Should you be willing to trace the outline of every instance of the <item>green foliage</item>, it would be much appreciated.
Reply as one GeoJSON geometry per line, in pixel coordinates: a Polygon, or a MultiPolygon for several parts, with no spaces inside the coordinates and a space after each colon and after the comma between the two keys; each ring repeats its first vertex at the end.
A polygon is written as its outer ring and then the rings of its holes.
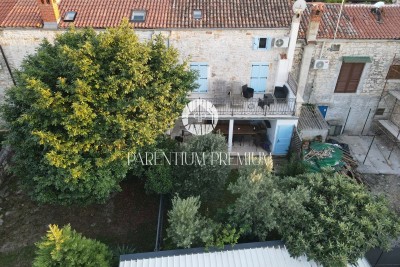
{"type": "Polygon", "coordinates": [[[213,247],[223,249],[226,244],[231,244],[229,245],[234,246],[238,241],[243,231],[242,229],[237,230],[237,229],[228,224],[226,226],[222,224],[218,224],[215,228],[211,239],[206,242],[206,248],[213,247]]]}
{"type": "Polygon", "coordinates": [[[106,267],[110,266],[110,262],[112,255],[107,246],[97,241],[85,238],[82,235],[71,229],[70,224],[60,229],[55,225],[50,225],[47,235],[39,242],[36,245],[38,249],[36,258],[34,259],[33,266],[35,267],[68,266],[72,267],[77,266],[81,266],[106,267]]]}
{"type": "Polygon", "coordinates": [[[174,185],[174,191],[185,197],[193,195],[200,195],[201,199],[204,200],[216,197],[224,188],[231,168],[227,165],[221,164],[216,155],[221,152],[227,153],[227,148],[225,139],[222,135],[214,134],[206,134],[208,135],[195,136],[183,145],[182,151],[187,154],[187,162],[191,163],[193,159],[193,165],[179,164],[177,165],[174,171],[176,181],[174,185]],[[191,158],[192,153],[198,153],[200,160],[200,165],[196,158],[191,158]]]}
{"type": "Polygon", "coordinates": [[[3,110],[3,116],[10,130],[8,141],[15,152],[13,168],[13,173],[22,178],[33,198],[41,202],[68,204],[75,202],[84,203],[105,201],[111,193],[120,189],[119,183],[126,175],[128,169],[127,154],[155,141],[156,137],[172,126],[184,107],[187,93],[195,87],[195,73],[186,70],[186,64],[179,63],[177,50],[166,47],[162,38],[158,37],[147,43],[140,43],[126,19],[119,27],[96,33],[93,29],[77,30],[71,28],[65,33],[57,36],[53,45],[44,40],[35,54],[25,59],[20,70],[16,75],[17,85],[9,90],[3,110]]]}
{"type": "Polygon", "coordinates": [[[112,262],[112,266],[119,266],[119,263],[120,255],[131,254],[136,253],[135,248],[130,245],[122,244],[124,245],[118,245],[114,247],[112,247],[112,253],[113,257],[112,262]]]}
{"type": "Polygon", "coordinates": [[[285,191],[281,188],[281,179],[267,171],[263,166],[248,166],[240,169],[239,177],[236,183],[230,184],[228,188],[234,194],[239,195],[230,209],[231,218],[229,219],[236,225],[245,230],[246,234],[255,236],[260,240],[265,240],[270,232],[278,228],[281,222],[280,218],[286,216],[300,216],[305,212],[301,205],[308,197],[308,191],[301,187],[297,188],[297,190],[285,191]]]}
{"type": "MultiPolygon", "coordinates": [[[[164,194],[172,192],[174,182],[173,169],[171,165],[164,161],[157,165],[146,166],[144,173],[144,175],[146,178],[146,182],[145,187],[148,192],[153,192],[159,194],[164,194]]],[[[146,152],[156,152],[160,154],[164,153],[168,157],[170,152],[176,152],[177,148],[177,144],[175,140],[173,140],[166,136],[161,136],[154,145],[147,147],[146,152]]]]}
{"type": "Polygon", "coordinates": [[[302,204],[306,212],[299,216],[288,213],[280,218],[279,230],[283,237],[292,256],[299,256],[305,253],[309,259],[315,260],[328,267],[333,266],[338,267],[353,264],[370,249],[376,247],[388,248],[391,239],[396,238],[400,233],[400,220],[394,213],[390,211],[386,202],[383,198],[374,196],[363,187],[346,176],[326,171],[322,173],[316,173],[300,175],[295,178],[287,178],[282,186],[286,191],[295,190],[299,187],[306,187],[310,193],[310,198],[302,204]]]}
{"type": "Polygon", "coordinates": [[[297,158],[295,154],[292,154],[290,157],[289,162],[283,166],[280,172],[280,175],[283,176],[291,176],[293,177],[298,175],[303,174],[308,172],[308,164],[304,161],[300,159],[297,158]]]}
{"type": "Polygon", "coordinates": [[[168,213],[168,218],[169,226],[167,230],[167,235],[177,247],[186,248],[190,248],[194,244],[206,243],[212,238],[213,226],[209,224],[208,220],[199,214],[200,202],[199,197],[189,197],[185,199],[181,199],[179,196],[175,196],[172,201],[172,209],[168,213]]]}

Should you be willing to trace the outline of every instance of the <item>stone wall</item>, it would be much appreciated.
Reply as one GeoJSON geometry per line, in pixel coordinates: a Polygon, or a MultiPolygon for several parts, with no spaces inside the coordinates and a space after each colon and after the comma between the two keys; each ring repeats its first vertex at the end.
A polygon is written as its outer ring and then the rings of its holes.
{"type": "Polygon", "coordinates": [[[12,79],[6,64],[6,61],[1,52],[0,53],[0,103],[3,101],[4,97],[5,90],[13,85],[12,79]]]}
{"type": "Polygon", "coordinates": [[[188,58],[193,62],[207,62],[209,66],[209,88],[211,93],[220,90],[219,88],[229,87],[233,84],[240,86],[244,84],[250,84],[251,64],[257,62],[265,62],[269,63],[269,73],[267,83],[267,91],[273,91],[278,61],[279,53],[286,53],[288,48],[272,48],[268,51],[262,50],[253,50],[253,37],[282,37],[289,34],[289,29],[285,30],[281,30],[181,30],[172,32],[170,38],[170,44],[175,47],[180,51],[182,58],[188,58]]]}
{"type": "MultiPolygon", "coordinates": [[[[332,124],[344,125],[346,122],[345,133],[352,134],[361,134],[362,129],[366,120],[368,121],[363,132],[365,134],[368,130],[373,116],[378,105],[378,102],[386,82],[386,76],[394,56],[396,52],[400,51],[400,41],[354,40],[339,40],[334,43],[340,45],[340,51],[329,51],[333,40],[327,40],[324,45],[323,41],[318,42],[314,55],[314,59],[322,58],[329,60],[329,68],[325,70],[314,70],[311,65],[305,90],[304,98],[306,102],[312,103],[318,105],[324,105],[328,106],[326,120],[332,124]],[[334,93],[335,88],[342,62],[342,56],[368,56],[372,58],[372,63],[366,63],[358,88],[356,93],[334,93]],[[346,124],[347,115],[348,119],[346,124]]],[[[387,86],[392,89],[398,86],[400,81],[390,81],[387,86]]]]}
{"type": "MultiPolygon", "coordinates": [[[[235,83],[239,86],[250,82],[251,63],[258,62],[265,62],[269,63],[269,73],[267,85],[267,91],[272,91],[273,89],[279,55],[279,53],[286,53],[287,48],[272,48],[268,51],[258,50],[253,50],[253,37],[281,37],[289,35],[289,29],[269,30],[192,30],[158,31],[136,30],[140,40],[150,39],[153,34],[161,34],[169,38],[169,44],[175,47],[179,50],[182,59],[188,59],[193,62],[207,62],[209,65],[209,92],[212,93],[227,84],[235,83]]],[[[0,43],[4,49],[12,68],[19,68],[23,59],[26,55],[34,53],[36,49],[45,37],[52,42],[57,34],[64,32],[60,30],[24,29],[5,29],[0,32],[0,43]]]]}

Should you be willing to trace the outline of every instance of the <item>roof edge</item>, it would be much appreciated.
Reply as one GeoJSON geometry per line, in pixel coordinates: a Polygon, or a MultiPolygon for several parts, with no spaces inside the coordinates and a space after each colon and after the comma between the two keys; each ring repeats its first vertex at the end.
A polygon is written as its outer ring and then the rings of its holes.
{"type": "Polygon", "coordinates": [[[229,245],[225,245],[223,249],[211,248],[207,250],[203,247],[186,249],[170,250],[154,252],[150,252],[131,254],[120,255],[120,261],[126,261],[146,259],[151,258],[156,258],[172,256],[177,256],[190,254],[211,253],[211,252],[228,251],[246,249],[266,247],[284,247],[284,242],[280,240],[274,240],[276,241],[255,242],[251,243],[247,243],[237,244],[233,246],[229,245]]]}

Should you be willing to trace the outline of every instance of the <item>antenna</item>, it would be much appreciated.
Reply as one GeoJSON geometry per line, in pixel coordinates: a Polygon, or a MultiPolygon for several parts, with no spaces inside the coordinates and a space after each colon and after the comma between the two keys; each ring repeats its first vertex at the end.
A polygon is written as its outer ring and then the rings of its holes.
{"type": "Polygon", "coordinates": [[[340,21],[341,17],[344,4],[345,0],[342,0],[341,6],[338,19],[334,35],[334,39],[333,42],[335,42],[336,37],[338,28],[340,21]]]}

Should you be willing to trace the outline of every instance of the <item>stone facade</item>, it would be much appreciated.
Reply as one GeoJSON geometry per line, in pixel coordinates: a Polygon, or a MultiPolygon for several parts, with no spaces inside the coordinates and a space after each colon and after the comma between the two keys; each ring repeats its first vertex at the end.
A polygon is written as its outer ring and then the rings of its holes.
{"type": "MultiPolygon", "coordinates": [[[[219,88],[233,82],[243,85],[250,82],[251,63],[256,62],[264,62],[269,63],[269,73],[266,91],[273,91],[279,54],[286,52],[287,48],[272,48],[268,51],[262,50],[253,50],[253,37],[268,37],[270,38],[288,36],[289,29],[274,30],[263,30],[188,30],[166,31],[153,31],[135,30],[141,40],[149,39],[152,35],[160,33],[169,38],[169,44],[175,47],[179,50],[182,60],[187,59],[193,62],[207,62],[209,65],[209,92],[215,92],[217,83],[219,88]]],[[[10,29],[0,31],[0,43],[3,47],[9,61],[11,68],[19,68],[24,57],[35,52],[35,50],[45,37],[52,42],[57,34],[64,31],[43,30],[35,29],[10,29]]]]}
{"type": "MultiPolygon", "coordinates": [[[[342,125],[346,124],[344,132],[350,134],[361,134],[365,121],[367,120],[365,128],[363,132],[365,134],[368,130],[374,114],[378,106],[379,100],[386,83],[386,90],[400,88],[400,80],[391,80],[386,82],[386,76],[395,55],[396,51],[400,51],[400,41],[380,40],[336,40],[335,44],[340,44],[340,51],[330,51],[332,40],[319,40],[312,56],[314,60],[320,58],[329,60],[329,68],[325,70],[322,69],[314,70],[311,63],[304,94],[304,101],[310,103],[318,105],[328,106],[328,110],[325,119],[333,125],[342,125]],[[372,63],[366,63],[356,93],[334,93],[342,62],[342,56],[368,56],[372,59],[372,63]]],[[[380,106],[386,104],[380,102],[380,106]]],[[[294,69],[295,73],[299,70],[294,69]]]]}
{"type": "Polygon", "coordinates": [[[253,50],[253,37],[269,37],[273,38],[287,36],[289,33],[289,29],[275,30],[227,30],[190,30],[172,31],[170,37],[170,44],[178,49],[182,58],[189,59],[190,62],[207,62],[209,66],[209,93],[216,93],[220,90],[225,90],[234,86],[240,86],[244,84],[250,84],[251,68],[251,63],[261,62],[265,62],[269,64],[269,72],[266,91],[272,93],[274,88],[279,56],[280,53],[286,53],[287,48],[272,48],[268,51],[262,50],[253,50]]]}

